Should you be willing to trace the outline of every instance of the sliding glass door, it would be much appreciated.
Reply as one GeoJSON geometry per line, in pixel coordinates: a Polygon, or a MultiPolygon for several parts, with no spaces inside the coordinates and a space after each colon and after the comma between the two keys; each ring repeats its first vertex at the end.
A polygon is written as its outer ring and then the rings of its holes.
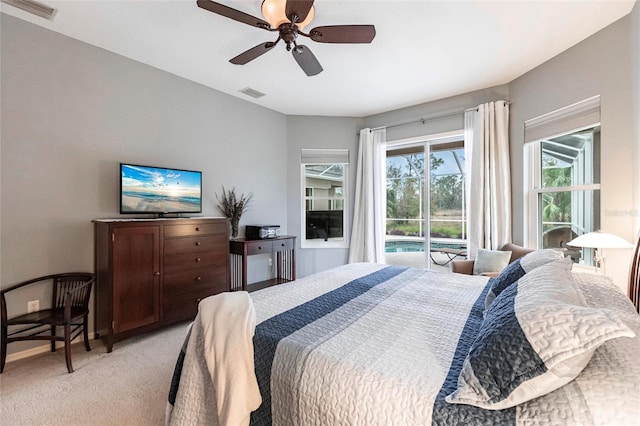
{"type": "Polygon", "coordinates": [[[444,139],[424,140],[406,144],[390,144],[387,153],[387,189],[385,263],[425,268],[436,268],[448,271],[448,262],[452,259],[462,257],[466,252],[466,221],[464,171],[464,149],[461,135],[444,139]]]}
{"type": "Polygon", "coordinates": [[[425,251],[425,230],[426,224],[423,205],[425,201],[424,157],[425,159],[424,145],[402,150],[388,151],[387,156],[387,189],[385,257],[385,263],[425,268],[426,264],[425,251]]]}
{"type": "Polygon", "coordinates": [[[431,162],[429,186],[429,201],[430,259],[433,267],[446,266],[453,259],[466,257],[467,235],[465,184],[465,161],[463,141],[451,144],[430,144],[430,158],[431,162]]]}

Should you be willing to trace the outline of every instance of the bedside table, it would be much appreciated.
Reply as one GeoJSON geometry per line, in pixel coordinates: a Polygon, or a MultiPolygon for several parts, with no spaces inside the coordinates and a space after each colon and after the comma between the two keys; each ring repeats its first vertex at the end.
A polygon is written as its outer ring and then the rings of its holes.
{"type": "Polygon", "coordinates": [[[247,291],[247,257],[252,255],[265,254],[276,254],[275,264],[276,266],[276,277],[271,279],[256,283],[252,283],[258,289],[273,285],[295,280],[295,236],[280,236],[276,238],[253,240],[249,240],[245,238],[240,238],[229,241],[230,247],[231,291],[235,291],[242,290],[247,291]]]}

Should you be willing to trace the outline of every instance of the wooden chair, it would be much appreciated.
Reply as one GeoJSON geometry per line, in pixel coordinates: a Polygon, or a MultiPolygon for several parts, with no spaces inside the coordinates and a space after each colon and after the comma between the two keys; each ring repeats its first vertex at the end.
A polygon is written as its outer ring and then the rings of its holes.
{"type": "Polygon", "coordinates": [[[91,351],[88,336],[88,307],[92,286],[95,280],[94,273],[62,273],[39,277],[16,284],[0,291],[1,349],[0,374],[4,369],[7,353],[7,345],[15,341],[34,340],[47,340],[51,342],[51,351],[55,353],[57,341],[64,341],[66,362],[69,373],[73,372],[71,357],[71,343],[82,331],[86,350],[91,351]],[[7,315],[7,307],[6,294],[15,290],[31,285],[42,285],[48,281],[53,284],[52,292],[51,307],[28,313],[15,316],[9,319],[7,315]],[[57,327],[63,327],[63,336],[57,335],[57,327]],[[8,332],[9,327],[22,326],[20,329],[8,332]]]}

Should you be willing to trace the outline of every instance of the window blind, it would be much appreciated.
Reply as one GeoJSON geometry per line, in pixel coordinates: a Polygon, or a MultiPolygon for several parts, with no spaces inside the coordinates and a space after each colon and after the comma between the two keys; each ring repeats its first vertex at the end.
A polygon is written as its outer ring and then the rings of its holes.
{"type": "Polygon", "coordinates": [[[349,149],[301,149],[301,164],[349,164],[349,149]]]}
{"type": "Polygon", "coordinates": [[[600,124],[600,96],[598,95],[557,110],[526,121],[524,124],[524,142],[528,143],[550,138],[573,132],[600,124]]]}

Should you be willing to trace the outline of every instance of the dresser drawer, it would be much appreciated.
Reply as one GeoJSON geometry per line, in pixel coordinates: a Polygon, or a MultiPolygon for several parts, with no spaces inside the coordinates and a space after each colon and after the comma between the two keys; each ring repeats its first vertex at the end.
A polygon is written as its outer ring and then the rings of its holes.
{"type": "Polygon", "coordinates": [[[222,234],[226,234],[228,227],[227,222],[221,219],[220,221],[204,223],[194,224],[166,225],[164,228],[164,234],[165,238],[202,235],[222,234]]]}
{"type": "Polygon", "coordinates": [[[273,243],[273,250],[276,251],[281,251],[290,250],[294,249],[294,239],[283,239],[281,240],[274,240],[273,243]]]}
{"type": "Polygon", "coordinates": [[[227,290],[225,285],[219,285],[217,286],[197,289],[178,294],[165,294],[163,298],[163,312],[164,314],[163,321],[168,322],[174,322],[184,320],[193,320],[197,314],[199,302],[203,299],[210,296],[221,293],[227,290]]]}
{"type": "Polygon", "coordinates": [[[164,239],[164,254],[185,253],[204,252],[218,250],[226,250],[228,241],[217,236],[203,236],[199,237],[192,237],[168,239],[164,239]]]}
{"type": "Polygon", "coordinates": [[[215,250],[215,251],[188,253],[184,253],[166,254],[163,261],[164,273],[167,274],[199,268],[203,268],[215,266],[224,265],[227,263],[227,253],[223,250],[215,250]]]}
{"type": "Polygon", "coordinates": [[[252,255],[264,253],[271,253],[273,248],[273,241],[263,240],[256,240],[254,241],[247,242],[247,255],[252,255]]]}
{"type": "Polygon", "coordinates": [[[164,274],[163,289],[163,293],[166,297],[169,294],[178,294],[196,290],[200,288],[210,288],[217,287],[221,285],[226,288],[226,279],[227,275],[226,264],[204,268],[199,268],[181,272],[167,273],[164,274]]]}

